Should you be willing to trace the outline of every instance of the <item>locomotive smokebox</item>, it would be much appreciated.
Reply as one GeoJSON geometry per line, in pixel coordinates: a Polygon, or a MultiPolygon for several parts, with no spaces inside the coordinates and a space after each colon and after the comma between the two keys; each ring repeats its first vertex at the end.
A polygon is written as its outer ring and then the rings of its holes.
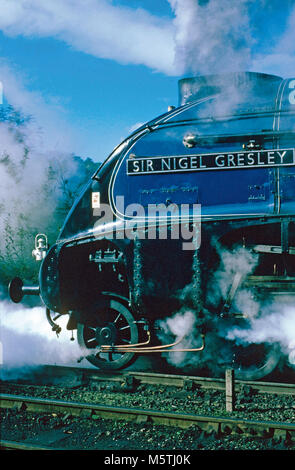
{"type": "Polygon", "coordinates": [[[40,290],[39,286],[24,286],[22,281],[19,277],[15,277],[10,283],[8,287],[9,296],[14,303],[19,303],[22,299],[24,295],[38,295],[40,294],[40,290]]]}

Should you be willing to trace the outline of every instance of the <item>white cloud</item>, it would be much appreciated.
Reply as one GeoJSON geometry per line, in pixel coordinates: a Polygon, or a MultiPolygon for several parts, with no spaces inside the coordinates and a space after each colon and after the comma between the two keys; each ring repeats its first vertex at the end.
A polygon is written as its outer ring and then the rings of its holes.
{"type": "MultiPolygon", "coordinates": [[[[294,54],[295,52],[295,6],[288,19],[287,25],[287,29],[284,31],[282,36],[278,43],[274,48],[274,52],[286,54],[294,54]]],[[[294,63],[294,69],[295,67],[295,61],[294,63]]]]}
{"type": "MultiPolygon", "coordinates": [[[[0,29],[7,35],[14,37],[21,35],[32,38],[41,37],[52,37],[65,42],[71,47],[99,58],[108,58],[123,64],[140,64],[169,75],[219,73],[246,69],[279,74],[290,74],[295,51],[295,7],[289,18],[286,29],[271,50],[271,42],[267,43],[268,50],[260,50],[258,55],[254,52],[260,43],[257,25],[257,12],[266,9],[266,15],[276,15],[277,2],[272,3],[265,0],[242,0],[238,2],[231,0],[210,0],[206,1],[188,0],[168,0],[171,7],[171,18],[157,16],[141,8],[134,8],[113,4],[111,0],[30,0],[1,0],[0,29]]],[[[286,16],[290,12],[286,8],[286,16]]]]}
{"type": "Polygon", "coordinates": [[[283,78],[293,77],[295,74],[295,60],[294,55],[286,53],[271,53],[266,55],[262,54],[254,55],[251,65],[251,71],[260,71],[264,73],[267,73],[281,76],[283,78]]]}
{"type": "Polygon", "coordinates": [[[295,6],[288,19],[286,28],[278,42],[277,42],[269,53],[255,55],[252,64],[252,69],[255,70],[259,69],[266,73],[280,74],[283,78],[295,76],[295,6]]]}
{"type": "Polygon", "coordinates": [[[29,37],[55,37],[65,42],[76,49],[97,57],[112,59],[124,64],[143,64],[153,69],[167,73],[172,73],[173,53],[173,28],[170,21],[153,15],[142,9],[133,9],[125,7],[114,6],[106,0],[62,0],[41,1],[37,0],[2,0],[1,5],[0,27],[5,34],[13,36],[22,35],[29,37]]]}

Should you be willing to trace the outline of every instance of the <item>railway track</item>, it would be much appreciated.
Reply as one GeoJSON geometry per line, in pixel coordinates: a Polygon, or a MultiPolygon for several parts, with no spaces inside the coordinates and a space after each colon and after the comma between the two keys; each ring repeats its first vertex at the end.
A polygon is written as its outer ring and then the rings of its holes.
{"type": "Polygon", "coordinates": [[[63,450],[59,448],[54,448],[46,446],[40,446],[32,444],[24,443],[22,443],[14,441],[0,440],[0,450],[28,450],[30,451],[35,450],[39,451],[52,450],[56,451],[57,450],[63,450]]]}
{"type": "Polygon", "coordinates": [[[1,408],[7,409],[11,408],[29,412],[42,413],[62,413],[83,418],[97,419],[101,418],[108,419],[118,419],[131,421],[142,424],[147,422],[158,425],[173,426],[185,429],[191,426],[195,426],[204,431],[209,432],[214,432],[218,435],[230,434],[235,435],[249,435],[254,437],[275,438],[279,438],[295,444],[295,424],[269,421],[257,421],[245,419],[215,416],[209,416],[158,411],[100,405],[92,403],[85,403],[57,400],[52,400],[5,394],[0,394],[1,408]]]}
{"type": "MultiPolygon", "coordinates": [[[[201,389],[225,390],[226,383],[225,379],[217,378],[212,378],[184,375],[167,374],[150,372],[134,371],[120,371],[112,372],[100,371],[97,369],[83,368],[64,366],[56,366],[46,365],[37,370],[34,375],[31,383],[53,384],[70,382],[70,384],[82,385],[88,383],[111,382],[123,382],[141,384],[169,386],[183,388],[188,390],[201,389]]],[[[295,395],[295,383],[284,383],[256,381],[245,381],[235,380],[235,389],[238,393],[242,388],[246,386],[259,393],[266,393],[282,395],[295,395]]]]}
{"type": "MultiPolygon", "coordinates": [[[[292,398],[295,394],[295,384],[267,382],[234,381],[234,394],[240,398],[250,391],[250,401],[261,395],[260,412],[263,408],[263,403],[268,403],[267,393],[271,403],[265,408],[281,410],[279,403],[271,400],[281,400],[282,410],[286,409],[285,400],[289,403],[290,414],[286,415],[282,412],[270,415],[243,413],[240,400],[237,404],[237,412],[224,413],[227,409],[227,382],[223,379],[136,371],[112,372],[106,373],[96,369],[61,366],[47,366],[41,368],[29,379],[25,379],[23,384],[2,383],[2,389],[4,393],[0,395],[1,409],[12,410],[14,416],[36,416],[44,413],[48,416],[59,415],[63,423],[68,415],[75,420],[81,418],[81,423],[100,420],[120,420],[133,426],[139,425],[143,427],[153,425],[158,429],[161,425],[185,430],[190,428],[209,435],[213,434],[222,440],[228,436],[274,439],[284,442],[293,448],[295,444],[295,426],[292,410],[292,398]],[[168,407],[164,405],[162,411],[161,394],[166,386],[167,391],[165,397],[188,397],[191,405],[184,407],[182,413],[176,412],[176,406],[168,407]],[[133,401],[138,401],[134,394],[138,389],[140,395],[141,390],[150,390],[156,394],[159,386],[158,402],[153,402],[151,409],[148,400],[143,399],[141,404],[134,409],[133,401]],[[42,391],[43,387],[53,386],[51,390],[69,390],[62,398],[58,393],[51,399],[38,398],[38,388],[42,391]],[[215,396],[217,392],[219,404],[223,402],[217,413],[211,413],[209,396],[215,396]],[[126,385],[131,394],[119,399],[114,398],[119,390],[119,395],[126,385]],[[205,397],[208,404],[199,409],[201,397],[205,397]],[[37,394],[33,397],[30,389],[32,385],[37,394]],[[113,395],[105,401],[104,393],[113,395]],[[104,390],[115,390],[115,392],[104,392],[104,390]]],[[[48,441],[38,442],[13,442],[9,441],[1,442],[1,449],[40,450],[47,450],[48,441]]],[[[49,448],[54,450],[54,441],[49,448]]]]}

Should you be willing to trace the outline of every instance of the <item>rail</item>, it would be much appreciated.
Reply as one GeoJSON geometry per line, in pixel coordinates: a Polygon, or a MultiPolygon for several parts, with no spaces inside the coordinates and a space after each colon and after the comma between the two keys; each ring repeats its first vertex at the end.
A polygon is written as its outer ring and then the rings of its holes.
{"type": "Polygon", "coordinates": [[[11,408],[29,412],[68,413],[73,416],[77,416],[83,418],[92,418],[94,416],[106,419],[118,419],[131,421],[142,424],[148,422],[157,425],[173,426],[185,429],[191,426],[197,426],[198,428],[207,432],[214,432],[220,435],[227,434],[250,435],[254,437],[275,438],[282,438],[295,444],[295,424],[269,421],[257,421],[245,419],[221,416],[209,416],[158,411],[156,410],[146,410],[131,408],[116,407],[96,404],[44,399],[30,397],[5,394],[0,394],[1,408],[7,409],[11,408]]]}
{"type": "MultiPolygon", "coordinates": [[[[160,385],[170,386],[193,389],[193,388],[204,389],[225,390],[226,384],[224,378],[213,378],[188,375],[172,374],[161,373],[131,370],[127,371],[100,371],[99,369],[47,365],[35,370],[34,377],[34,383],[39,381],[44,385],[54,383],[67,383],[67,381],[74,382],[77,386],[91,382],[112,381],[117,382],[121,382],[133,380],[139,384],[160,385]]],[[[295,395],[295,383],[283,383],[259,381],[247,381],[235,380],[235,390],[238,391],[244,386],[248,386],[259,393],[266,393],[284,395],[295,395]]]]}

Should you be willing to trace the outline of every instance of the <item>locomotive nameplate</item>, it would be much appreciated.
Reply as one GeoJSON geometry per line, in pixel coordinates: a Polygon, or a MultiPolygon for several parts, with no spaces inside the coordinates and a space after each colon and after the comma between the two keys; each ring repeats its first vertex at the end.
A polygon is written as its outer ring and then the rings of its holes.
{"type": "Polygon", "coordinates": [[[174,156],[155,156],[151,157],[143,156],[127,159],[127,175],[139,175],[155,173],[166,173],[185,172],[236,169],[265,168],[295,165],[295,149],[277,149],[275,150],[263,150],[239,152],[204,154],[176,155],[174,156]]]}

